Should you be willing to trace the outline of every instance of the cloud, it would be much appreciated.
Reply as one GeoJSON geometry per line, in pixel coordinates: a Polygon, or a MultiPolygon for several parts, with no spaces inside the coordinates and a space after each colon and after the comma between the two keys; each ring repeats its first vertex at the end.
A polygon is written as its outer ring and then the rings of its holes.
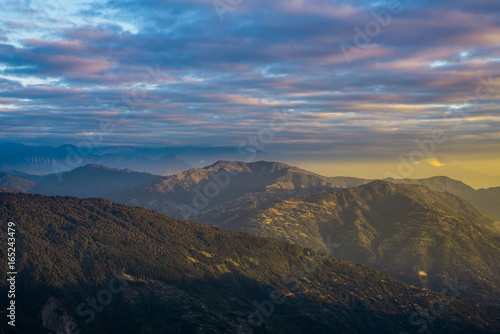
{"type": "Polygon", "coordinates": [[[422,163],[424,164],[433,165],[431,166],[439,167],[446,166],[446,164],[444,163],[439,162],[437,158],[433,157],[429,157],[422,163]]]}
{"type": "Polygon", "coordinates": [[[23,141],[32,130],[45,129],[40,139],[51,143],[61,141],[75,143],[83,129],[90,131],[104,117],[129,115],[105,141],[147,145],[152,143],[173,142],[189,145],[237,145],[266,126],[274,112],[288,110],[294,117],[283,130],[275,135],[275,143],[280,150],[300,154],[372,155],[396,156],[413,150],[415,139],[427,139],[435,129],[444,129],[450,140],[440,146],[442,152],[453,152],[462,144],[464,154],[471,154],[477,144],[498,148],[498,104],[500,97],[499,70],[500,2],[485,0],[471,1],[461,0],[404,2],[401,13],[391,15],[390,23],[375,34],[366,34],[367,23],[377,21],[374,14],[387,10],[387,3],[361,0],[326,1],[244,0],[225,13],[222,22],[211,1],[193,0],[89,1],[58,7],[55,0],[45,7],[38,1],[11,1],[3,3],[1,9],[9,20],[0,24],[0,95],[8,107],[1,110],[4,138],[23,141]],[[359,49],[348,63],[340,47],[342,42],[354,45],[359,30],[369,37],[369,43],[359,49]],[[482,97],[472,106],[464,102],[475,96],[478,86],[482,97]],[[450,126],[458,118],[460,126],[450,126]],[[484,86],[487,76],[493,78],[484,86]]]}

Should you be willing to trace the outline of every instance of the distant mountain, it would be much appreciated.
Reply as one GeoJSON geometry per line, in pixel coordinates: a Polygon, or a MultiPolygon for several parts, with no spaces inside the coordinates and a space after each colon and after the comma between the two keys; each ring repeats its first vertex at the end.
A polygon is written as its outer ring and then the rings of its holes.
{"type": "MultiPolygon", "coordinates": [[[[2,317],[1,328],[8,333],[32,334],[43,333],[99,333],[105,334],[152,333],[328,333],[396,333],[402,331],[427,330],[438,333],[492,333],[499,330],[498,307],[452,297],[449,289],[440,294],[406,285],[374,270],[281,241],[235,233],[195,223],[178,220],[147,209],[130,207],[100,199],[81,200],[76,198],[48,197],[36,195],[0,194],[0,216],[2,220],[16,222],[16,328],[7,325],[7,309],[0,311],[2,317]],[[436,312],[426,314],[433,306],[436,312]]],[[[8,275],[4,269],[0,274],[0,300],[7,306],[8,275]]],[[[7,268],[7,247],[0,247],[1,267],[7,268]]],[[[460,295],[463,286],[452,282],[451,288],[460,295]]]]}
{"type": "Polygon", "coordinates": [[[15,176],[10,175],[2,171],[0,171],[0,187],[3,187],[13,189],[22,192],[26,192],[28,191],[35,186],[35,182],[22,178],[15,176]]]}
{"type": "Polygon", "coordinates": [[[337,176],[339,177],[329,177],[329,181],[330,180],[339,187],[342,188],[350,188],[359,186],[374,181],[373,179],[366,179],[351,177],[337,176]]]}
{"type": "MultiPolygon", "coordinates": [[[[166,147],[100,146],[98,141],[93,143],[83,137],[80,145],[62,145],[57,147],[39,146],[32,146],[13,143],[0,143],[0,170],[16,170],[32,174],[41,175],[57,173],[70,170],[90,164],[101,164],[112,168],[129,169],[161,175],[169,175],[197,167],[202,167],[221,159],[233,160],[241,158],[241,149],[230,147],[166,147]]],[[[264,152],[258,155],[262,159],[267,156],[264,152]]]]}
{"type": "Polygon", "coordinates": [[[0,192],[5,193],[19,193],[20,191],[13,189],[4,187],[0,187],[0,192]]]}
{"type": "Polygon", "coordinates": [[[330,179],[304,170],[281,163],[260,161],[252,163],[220,161],[212,165],[204,168],[194,168],[179,174],[163,177],[146,184],[124,191],[107,194],[105,198],[129,205],[142,206],[162,212],[175,217],[193,219],[201,214],[207,214],[253,201],[266,202],[297,196],[321,193],[334,190],[338,188],[330,179]]]}
{"type": "MultiPolygon", "coordinates": [[[[60,177],[53,175],[45,177],[16,170],[3,171],[4,186],[24,192],[34,188],[33,192],[49,195],[69,195],[81,197],[104,197],[127,204],[145,206],[173,216],[193,219],[199,215],[239,205],[249,201],[269,201],[310,194],[315,194],[336,189],[356,187],[375,180],[350,177],[325,177],[305,170],[279,163],[262,161],[254,163],[220,161],[210,166],[202,168],[195,168],[157,180],[155,184],[141,185],[152,180],[136,178],[137,174],[129,173],[131,180],[127,183],[125,175],[121,176],[122,180],[109,187],[106,191],[101,183],[102,177],[97,174],[94,180],[90,174],[84,176],[84,182],[75,181],[67,187],[59,182],[60,177]],[[221,175],[230,171],[233,175],[229,174],[230,184],[224,185],[227,175],[221,175]],[[214,180],[213,177],[219,173],[223,179],[214,180]],[[79,187],[85,187],[80,192],[79,187]],[[19,178],[12,178],[4,174],[19,178]],[[36,187],[32,182],[38,183],[36,187]],[[95,191],[91,185],[96,186],[95,191]]],[[[449,192],[465,199],[500,220],[500,197],[498,188],[476,190],[460,181],[441,176],[424,179],[385,179],[394,183],[419,184],[438,191],[449,192]]],[[[111,166],[121,160],[112,161],[118,154],[130,154],[127,150],[115,148],[106,152],[105,157],[100,160],[106,160],[111,166]]],[[[177,155],[167,155],[155,161],[159,169],[165,165],[176,166],[177,155]]],[[[183,170],[184,163],[179,160],[178,170],[183,170]]],[[[155,169],[154,163],[150,161],[150,169],[155,169]]],[[[134,165],[133,161],[127,165],[134,165]]]]}
{"type": "Polygon", "coordinates": [[[36,183],[40,181],[41,177],[40,175],[31,174],[27,173],[17,170],[5,170],[7,171],[2,171],[9,175],[14,176],[28,180],[36,183]]]}
{"type": "Polygon", "coordinates": [[[484,211],[492,215],[496,218],[500,220],[500,187],[491,187],[493,188],[481,189],[477,190],[468,200],[480,208],[484,211]]]}
{"type": "MultiPolygon", "coordinates": [[[[401,184],[416,184],[426,186],[431,189],[443,192],[447,192],[459,196],[473,204],[483,211],[491,215],[500,220],[500,187],[476,190],[463,182],[444,176],[437,176],[423,179],[397,179],[389,178],[384,180],[394,183],[401,184]]],[[[339,187],[348,188],[356,187],[374,181],[373,179],[365,179],[346,177],[330,177],[329,179],[339,187]]]]}
{"type": "MultiPolygon", "coordinates": [[[[253,163],[221,161],[203,168],[196,168],[174,175],[164,177],[149,184],[136,187],[123,192],[107,194],[103,197],[126,204],[144,206],[176,217],[194,219],[201,215],[207,216],[220,210],[240,205],[244,203],[255,201],[265,202],[299,196],[355,187],[372,182],[374,179],[365,179],[350,177],[326,177],[298,168],[281,163],[260,161],[253,163]]],[[[460,181],[441,176],[424,179],[385,179],[393,183],[417,184],[426,186],[434,190],[451,193],[469,201],[484,211],[500,219],[499,207],[500,197],[496,191],[484,192],[479,196],[476,190],[460,181]]]]}
{"type": "Polygon", "coordinates": [[[120,191],[142,184],[146,183],[157,178],[159,176],[146,173],[135,172],[127,169],[123,170],[111,168],[99,165],[90,164],[83,167],[77,168],[71,171],[48,175],[40,178],[39,182],[30,189],[30,192],[45,195],[53,195],[74,196],[83,198],[88,197],[99,197],[106,193],[114,191],[120,191]]]}
{"type": "Polygon", "coordinates": [[[500,175],[495,176],[486,174],[464,167],[451,164],[443,165],[438,167],[430,164],[420,164],[414,169],[413,177],[419,179],[428,178],[437,175],[445,175],[450,178],[453,179],[461,180],[475,189],[500,186],[500,175]]]}
{"type": "Polygon", "coordinates": [[[192,165],[186,162],[168,148],[161,148],[157,149],[151,148],[115,147],[108,147],[92,146],[88,141],[83,149],[73,145],[62,145],[58,147],[32,146],[10,143],[0,143],[0,170],[17,170],[22,172],[40,175],[57,173],[74,169],[89,164],[100,164],[115,168],[131,169],[164,175],[176,173],[192,168],[192,165]]]}
{"type": "Polygon", "coordinates": [[[389,181],[397,183],[416,184],[423,185],[435,190],[446,192],[459,196],[473,204],[483,211],[491,215],[500,220],[500,187],[476,190],[462,182],[443,176],[438,176],[425,179],[404,179],[400,180],[392,179],[388,179],[389,181]]]}
{"type": "Polygon", "coordinates": [[[500,223],[459,197],[446,193],[435,191],[421,185],[394,184],[382,181],[376,181],[362,186],[331,193],[288,199],[273,203],[252,203],[200,218],[200,221],[235,231],[282,239],[310,248],[319,242],[325,243],[330,242],[342,244],[333,254],[344,259],[361,263],[382,271],[400,280],[419,286],[438,289],[444,277],[459,277],[469,283],[470,287],[465,294],[471,297],[500,300],[500,223]]]}
{"type": "Polygon", "coordinates": [[[475,193],[475,189],[471,187],[460,181],[452,179],[448,177],[442,176],[437,176],[423,179],[386,179],[386,180],[394,183],[415,184],[423,185],[435,190],[443,192],[448,192],[461,197],[466,196],[470,196],[475,193]]]}

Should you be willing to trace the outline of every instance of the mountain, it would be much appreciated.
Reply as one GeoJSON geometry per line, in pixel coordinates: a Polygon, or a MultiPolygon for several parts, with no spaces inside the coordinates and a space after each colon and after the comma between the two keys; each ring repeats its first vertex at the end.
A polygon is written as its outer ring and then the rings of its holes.
{"type": "Polygon", "coordinates": [[[0,192],[11,193],[19,193],[20,191],[13,189],[4,187],[0,187],[0,192]]]}
{"type": "MultiPolygon", "coordinates": [[[[90,164],[104,165],[111,168],[128,169],[160,175],[168,175],[181,172],[192,168],[205,166],[218,160],[223,159],[230,160],[241,159],[242,152],[252,153],[235,147],[177,147],[173,146],[159,147],[113,146],[101,146],[99,134],[94,138],[82,138],[78,145],[62,145],[57,147],[24,145],[13,143],[0,143],[0,170],[18,170],[22,172],[38,175],[44,175],[67,171],[90,164]]],[[[267,158],[268,154],[259,153],[261,159],[267,158]]]]}
{"type": "Polygon", "coordinates": [[[35,186],[35,182],[19,177],[10,175],[2,171],[0,171],[0,187],[8,188],[16,190],[20,192],[26,192],[30,190],[31,188],[35,186]]]}
{"type": "Polygon", "coordinates": [[[423,185],[435,190],[446,192],[459,196],[473,204],[483,211],[491,215],[500,220],[500,187],[476,190],[462,182],[443,176],[438,176],[425,179],[387,179],[390,181],[395,183],[418,184],[423,185]]]}
{"type": "Polygon", "coordinates": [[[339,187],[344,188],[350,188],[359,186],[374,181],[373,179],[365,179],[352,177],[338,176],[336,177],[329,177],[329,181],[330,180],[339,187]]]}
{"type": "Polygon", "coordinates": [[[477,190],[473,196],[468,200],[472,203],[486,212],[492,215],[496,218],[500,220],[500,187],[491,187],[493,188],[481,189],[477,190]]]}
{"type": "Polygon", "coordinates": [[[7,171],[2,171],[9,175],[25,179],[36,183],[40,181],[41,176],[39,175],[31,174],[27,173],[17,170],[5,170],[7,171]]]}
{"type": "MultiPolygon", "coordinates": [[[[63,145],[56,147],[23,145],[12,143],[0,143],[0,170],[17,170],[22,172],[40,175],[57,173],[74,169],[89,164],[100,164],[115,168],[128,169],[134,169],[140,171],[146,171],[163,175],[177,173],[193,167],[174,153],[172,148],[157,148],[111,147],[103,147],[84,140],[80,146],[68,145],[63,145]]],[[[183,151],[179,148],[178,152],[183,151]]]]}
{"type": "Polygon", "coordinates": [[[253,201],[267,202],[297,196],[320,193],[337,189],[339,188],[328,178],[294,167],[282,163],[261,161],[252,163],[221,161],[203,168],[194,168],[179,174],[159,178],[147,184],[138,186],[127,190],[104,195],[105,198],[129,205],[142,206],[176,217],[188,219],[194,219],[201,214],[207,214],[253,201]]]}
{"type": "MultiPolygon", "coordinates": [[[[431,189],[443,192],[447,192],[459,196],[478,207],[478,208],[500,220],[500,187],[496,187],[476,190],[463,182],[444,176],[436,176],[422,179],[398,179],[388,178],[384,180],[387,181],[399,184],[416,184],[426,186],[431,189]]],[[[329,179],[338,186],[344,188],[350,188],[359,186],[374,181],[373,179],[365,179],[345,177],[330,177],[329,179]]]]}
{"type": "Polygon", "coordinates": [[[48,175],[40,178],[39,182],[33,186],[30,192],[46,195],[58,195],[84,197],[98,197],[106,193],[114,191],[120,191],[142,184],[146,183],[159,177],[158,176],[146,173],[135,172],[127,169],[123,170],[115,169],[99,165],[90,164],[83,167],[77,168],[71,171],[48,175]]]}
{"type": "MultiPolygon", "coordinates": [[[[199,220],[200,216],[208,216],[219,211],[254,201],[266,202],[293,197],[319,193],[355,187],[371,182],[375,180],[350,177],[326,177],[298,168],[281,163],[261,161],[252,163],[248,163],[233,161],[220,161],[212,165],[202,168],[194,168],[184,172],[154,180],[153,182],[115,193],[106,194],[102,197],[125,204],[142,206],[162,212],[180,218],[199,220]]],[[[476,190],[460,181],[441,176],[424,179],[385,179],[393,183],[417,184],[426,186],[434,190],[451,193],[461,197],[472,203],[482,210],[500,219],[499,207],[500,197],[496,191],[484,192],[479,196],[476,190]]]]}
{"type": "Polygon", "coordinates": [[[448,192],[455,195],[462,197],[470,197],[475,193],[475,189],[460,181],[452,179],[448,177],[442,176],[436,176],[432,177],[423,179],[386,179],[386,180],[394,183],[415,184],[422,185],[438,191],[444,192],[448,192]]]}
{"type": "MultiPolygon", "coordinates": [[[[16,328],[7,325],[7,310],[0,311],[3,320],[0,325],[6,333],[36,334],[51,331],[55,333],[254,333],[395,333],[418,330],[445,333],[492,333],[499,330],[498,307],[470,301],[453,295],[462,293],[459,281],[449,283],[452,293],[447,289],[440,294],[407,285],[369,268],[281,241],[240,234],[196,223],[175,219],[147,209],[130,207],[100,199],[85,199],[19,194],[0,194],[0,216],[3,222],[14,222],[16,245],[15,268],[17,272],[15,298],[16,328]]],[[[4,269],[0,274],[0,297],[3,305],[7,305],[8,278],[13,279],[4,269]]],[[[7,269],[7,247],[0,247],[1,266],[7,269]]]]}
{"type": "Polygon", "coordinates": [[[333,251],[335,255],[347,260],[362,263],[408,283],[437,290],[445,277],[457,276],[471,284],[466,296],[493,300],[500,300],[500,223],[461,198],[448,193],[439,192],[420,185],[397,184],[381,181],[375,181],[368,184],[331,193],[288,199],[272,203],[252,203],[200,218],[203,222],[235,231],[282,239],[307,247],[323,243],[332,242],[342,245],[333,251]]]}
{"type": "Polygon", "coordinates": [[[445,175],[452,179],[462,180],[462,181],[476,189],[495,186],[494,187],[500,186],[500,175],[490,175],[468,168],[451,164],[443,165],[438,167],[430,164],[421,164],[415,165],[415,169],[412,176],[419,179],[428,178],[437,175],[445,175]]]}
{"type": "MultiPolygon", "coordinates": [[[[155,178],[148,179],[143,172],[143,177],[139,177],[140,173],[133,173],[128,169],[129,182],[125,174],[112,177],[112,182],[102,182],[103,178],[99,173],[81,173],[89,166],[97,166],[89,163],[84,169],[80,167],[64,174],[53,174],[43,177],[15,170],[2,173],[23,179],[6,180],[5,187],[25,192],[33,188],[31,192],[49,195],[68,195],[82,197],[105,197],[125,204],[145,206],[173,216],[194,219],[200,215],[235,206],[252,201],[269,201],[310,194],[315,194],[336,189],[356,187],[374,181],[370,179],[363,179],[351,177],[326,177],[281,163],[260,161],[255,163],[221,161],[203,168],[193,168],[184,172],[158,179],[150,184],[144,184],[155,178]],[[61,175],[73,179],[70,183],[60,182],[61,175]],[[77,181],[80,174],[84,182],[77,181]],[[97,185],[94,190],[92,184],[97,185]]],[[[385,179],[393,183],[420,184],[438,191],[449,192],[465,199],[500,220],[500,196],[498,190],[476,190],[460,181],[441,176],[424,179],[385,179]]],[[[174,166],[171,162],[179,158],[174,155],[168,155],[157,160],[157,166],[169,165],[174,166]]],[[[106,152],[108,157],[128,152],[117,148],[106,152]]],[[[154,169],[153,163],[150,161],[150,169],[154,169]]]]}

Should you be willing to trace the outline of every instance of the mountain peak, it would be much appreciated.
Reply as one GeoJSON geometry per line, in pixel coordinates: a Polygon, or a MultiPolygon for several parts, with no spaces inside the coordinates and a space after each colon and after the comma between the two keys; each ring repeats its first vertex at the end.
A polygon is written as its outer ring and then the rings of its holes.
{"type": "Polygon", "coordinates": [[[89,169],[94,169],[111,170],[118,170],[116,169],[110,168],[106,166],[98,164],[90,163],[80,168],[89,169]]]}
{"type": "Polygon", "coordinates": [[[249,164],[249,165],[260,166],[265,166],[270,167],[274,169],[285,169],[293,167],[289,165],[281,162],[268,161],[260,160],[262,161],[257,161],[249,164]]]}
{"type": "Polygon", "coordinates": [[[30,192],[47,195],[67,195],[81,197],[92,197],[101,196],[109,192],[116,191],[121,191],[150,181],[158,177],[158,176],[147,173],[138,172],[127,169],[122,169],[110,168],[106,166],[97,164],[88,164],[86,165],[60,174],[50,174],[41,178],[34,187],[30,189],[30,192]]]}
{"type": "Polygon", "coordinates": [[[202,169],[209,170],[213,170],[211,171],[223,169],[229,171],[250,171],[249,165],[247,163],[240,161],[233,161],[219,160],[213,164],[205,167],[202,169]]]}
{"type": "Polygon", "coordinates": [[[290,168],[291,166],[284,163],[271,161],[266,161],[262,160],[253,162],[233,161],[224,160],[220,160],[209,166],[204,167],[204,169],[217,168],[231,168],[240,167],[240,168],[245,166],[250,168],[251,167],[264,167],[262,166],[270,167],[274,167],[274,168],[278,167],[281,169],[290,168]]]}

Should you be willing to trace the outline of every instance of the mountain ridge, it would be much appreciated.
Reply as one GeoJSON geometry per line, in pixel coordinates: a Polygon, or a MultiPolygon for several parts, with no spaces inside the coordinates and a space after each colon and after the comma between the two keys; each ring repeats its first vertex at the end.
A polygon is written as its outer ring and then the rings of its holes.
{"type": "MultiPolygon", "coordinates": [[[[69,328],[106,334],[194,332],[211,333],[232,331],[243,332],[247,328],[273,333],[285,331],[293,333],[311,332],[320,333],[388,333],[411,329],[408,320],[413,313],[420,319],[420,326],[444,333],[463,331],[469,333],[487,333],[500,329],[496,307],[452,297],[435,319],[428,321],[416,312],[416,305],[426,307],[441,298],[439,294],[409,286],[362,265],[355,264],[281,241],[235,233],[197,223],[179,220],[148,209],[131,207],[101,199],[84,199],[23,194],[0,194],[0,216],[15,222],[17,243],[21,249],[16,262],[18,277],[17,315],[22,321],[16,333],[27,334],[47,333],[45,326],[52,330],[69,328]],[[97,305],[94,314],[86,302],[92,298],[97,305]],[[254,312],[261,312],[262,321],[251,322],[254,312]],[[111,296],[109,303],[103,298],[105,292],[111,296]],[[32,325],[31,329],[22,328],[28,323],[32,325]],[[279,303],[273,295],[284,301],[279,303]],[[124,289],[116,290],[122,284],[124,289]]],[[[7,281],[4,270],[0,286],[2,300],[6,298],[7,281]]],[[[5,248],[0,248],[0,260],[6,263],[5,248]]]]}
{"type": "Polygon", "coordinates": [[[325,177],[281,163],[260,161],[252,163],[220,161],[204,168],[194,168],[184,172],[170,176],[165,176],[146,184],[128,190],[124,192],[105,194],[105,198],[127,204],[145,206],[176,217],[193,219],[197,214],[207,210],[219,210],[254,200],[265,201],[270,201],[282,198],[315,193],[337,189],[335,185],[325,177]],[[196,203],[197,199],[204,203],[196,203]]]}
{"type": "Polygon", "coordinates": [[[282,239],[307,247],[331,237],[331,242],[342,244],[342,248],[336,250],[335,254],[344,259],[362,263],[411,284],[436,289],[441,275],[458,275],[474,282],[475,288],[469,291],[469,296],[479,298],[500,299],[500,285],[498,281],[500,262],[500,223],[458,196],[433,190],[421,185],[395,184],[385,181],[374,181],[368,184],[335,192],[286,199],[270,203],[251,203],[215,214],[200,217],[200,221],[235,231],[282,239]]]}
{"type": "Polygon", "coordinates": [[[96,164],[88,164],[67,172],[63,172],[56,174],[51,174],[41,177],[39,181],[29,190],[32,193],[36,193],[44,195],[60,195],[84,197],[99,197],[108,192],[125,190],[131,187],[151,181],[159,176],[147,173],[137,172],[127,169],[118,169],[96,164]]]}
{"type": "Polygon", "coordinates": [[[30,190],[35,184],[35,182],[19,177],[11,175],[5,172],[1,171],[0,172],[0,186],[3,187],[13,189],[17,191],[24,192],[26,192],[30,190]]]}

